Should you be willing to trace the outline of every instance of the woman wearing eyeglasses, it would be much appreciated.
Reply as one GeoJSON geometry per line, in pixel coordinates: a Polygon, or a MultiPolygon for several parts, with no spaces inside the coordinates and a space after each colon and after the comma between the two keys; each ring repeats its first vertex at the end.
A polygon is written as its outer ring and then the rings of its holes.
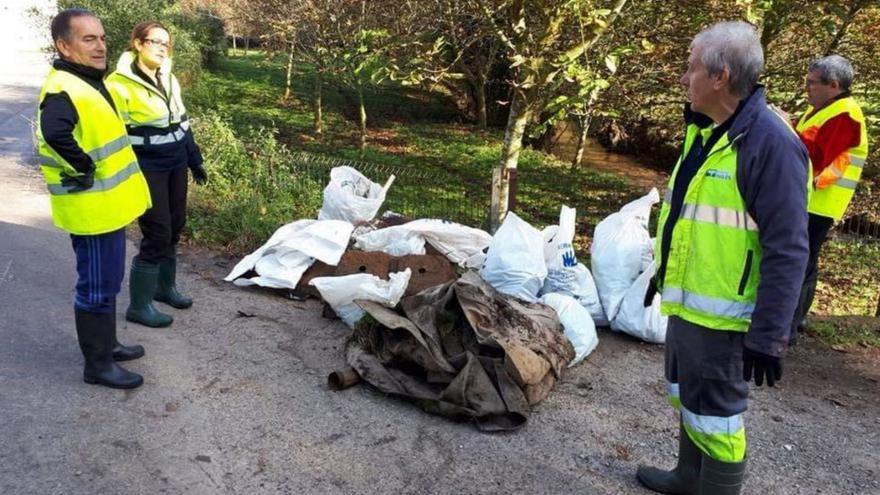
{"type": "Polygon", "coordinates": [[[172,323],[173,317],[157,310],[153,305],[154,300],[182,309],[192,306],[192,299],[178,292],[176,285],[176,248],[186,217],[188,168],[198,184],[208,181],[200,151],[193,138],[182,100],[180,86],[171,71],[171,39],[167,30],[160,22],[149,21],[138,24],[133,30],[129,50],[123,53],[113,73],[108,77],[106,84],[127,127],[128,135],[150,190],[153,206],[138,219],[143,236],[138,255],[133,259],[130,275],[130,305],[126,313],[127,320],[153,327],[165,327],[172,323]]]}

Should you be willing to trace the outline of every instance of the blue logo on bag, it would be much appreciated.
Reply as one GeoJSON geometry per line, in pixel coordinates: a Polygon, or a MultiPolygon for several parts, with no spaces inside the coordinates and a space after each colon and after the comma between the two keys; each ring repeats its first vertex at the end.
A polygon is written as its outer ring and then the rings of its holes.
{"type": "Polygon", "coordinates": [[[572,267],[577,265],[577,260],[575,254],[573,250],[568,250],[563,253],[562,258],[564,268],[565,267],[572,267]]]}

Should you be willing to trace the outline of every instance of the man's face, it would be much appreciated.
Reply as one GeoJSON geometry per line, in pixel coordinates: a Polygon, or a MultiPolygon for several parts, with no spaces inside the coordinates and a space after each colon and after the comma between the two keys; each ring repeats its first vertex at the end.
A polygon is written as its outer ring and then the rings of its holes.
{"type": "Polygon", "coordinates": [[[682,84],[686,91],[689,102],[690,101],[692,110],[706,114],[714,105],[718,98],[718,93],[721,88],[720,75],[710,76],[700,57],[702,50],[698,47],[694,47],[689,57],[687,70],[680,79],[680,83],[682,84]]]}
{"type": "Polygon", "coordinates": [[[105,34],[102,24],[99,19],[91,16],[81,16],[70,19],[71,30],[69,39],[59,39],[56,43],[57,49],[67,61],[91,67],[103,71],[107,68],[105,34]]]}
{"type": "Polygon", "coordinates": [[[809,71],[805,81],[808,103],[815,108],[820,108],[824,106],[835,97],[841,93],[840,87],[838,81],[832,81],[828,84],[823,83],[819,71],[809,71]]]}

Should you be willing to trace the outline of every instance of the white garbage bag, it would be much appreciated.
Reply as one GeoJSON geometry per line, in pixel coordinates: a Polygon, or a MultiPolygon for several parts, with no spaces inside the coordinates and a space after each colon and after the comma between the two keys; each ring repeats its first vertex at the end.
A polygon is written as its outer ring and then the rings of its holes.
{"type": "Polygon", "coordinates": [[[401,272],[390,273],[387,282],[374,275],[364,273],[333,277],[320,277],[312,279],[309,284],[315,286],[320,293],[323,300],[329,304],[337,315],[351,328],[366,314],[354,301],[360,299],[372,301],[391,307],[396,306],[406,290],[412,271],[408,268],[401,272]]]}
{"type": "Polygon", "coordinates": [[[548,273],[544,256],[544,239],[542,233],[520,218],[514,212],[510,212],[492,239],[483,265],[480,270],[481,277],[498,291],[534,303],[548,273]]]}
{"type": "Polygon", "coordinates": [[[575,351],[575,356],[568,366],[575,366],[594,350],[598,344],[598,337],[595,325],[588,312],[577,300],[565,294],[551,293],[541,296],[540,302],[552,307],[556,312],[563,326],[565,335],[572,344],[575,351]]]}
{"type": "Polygon", "coordinates": [[[317,259],[329,265],[336,265],[345,251],[353,228],[352,223],[336,220],[300,220],[280,227],[263,246],[244,258],[234,267],[225,280],[232,281],[239,286],[259,285],[263,287],[292,289],[296,287],[302,275],[313,263],[317,259]],[[252,269],[259,275],[250,279],[239,279],[238,277],[252,269]]]}
{"type": "Polygon", "coordinates": [[[626,205],[618,212],[607,217],[596,226],[591,251],[591,268],[607,318],[613,322],[626,293],[640,274],[644,272],[653,259],[653,248],[648,228],[651,206],[659,201],[659,193],[654,187],[649,194],[626,205]]]}
{"type": "Polygon", "coordinates": [[[393,180],[392,175],[385,187],[372,181],[352,167],[342,166],[333,168],[330,173],[331,180],[324,190],[323,195],[323,204],[318,216],[318,220],[343,220],[354,224],[373,219],[384,202],[387,190],[393,180]]]}
{"type": "Polygon", "coordinates": [[[356,237],[355,247],[365,251],[381,251],[394,256],[415,255],[425,254],[425,242],[429,243],[451,261],[460,265],[478,267],[482,258],[476,259],[490,244],[492,237],[486,231],[439,219],[420,219],[403,224],[373,231],[356,237]]]}
{"type": "Polygon", "coordinates": [[[646,271],[640,275],[626,293],[617,315],[611,322],[611,329],[630,334],[647,342],[656,343],[664,343],[665,339],[668,317],[661,314],[660,310],[661,298],[660,294],[656,294],[650,307],[644,307],[644,300],[650,280],[656,269],[655,264],[651,263],[646,271]]]}
{"type": "Polygon", "coordinates": [[[563,205],[561,208],[558,226],[550,226],[544,229],[543,233],[545,242],[544,251],[548,270],[560,269],[566,267],[574,267],[577,263],[573,245],[575,233],[576,209],[563,205]]]}
{"type": "Polygon", "coordinates": [[[572,296],[587,310],[596,326],[608,326],[609,324],[599,298],[599,294],[592,276],[588,268],[581,263],[574,266],[555,270],[549,270],[542,289],[541,294],[559,293],[572,296]]]}

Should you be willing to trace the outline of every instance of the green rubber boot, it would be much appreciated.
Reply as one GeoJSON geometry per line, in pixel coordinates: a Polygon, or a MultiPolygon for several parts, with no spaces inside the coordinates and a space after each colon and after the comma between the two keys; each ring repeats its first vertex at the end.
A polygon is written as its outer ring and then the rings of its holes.
{"type": "Polygon", "coordinates": [[[746,460],[736,463],[721,462],[703,454],[699,485],[701,495],[740,495],[746,470],[746,460]]]}
{"type": "Polygon", "coordinates": [[[694,444],[681,424],[680,428],[678,465],[669,471],[647,466],[639,466],[637,470],[637,477],[640,483],[652,491],[668,494],[693,495],[700,493],[712,493],[710,492],[699,492],[702,454],[698,447],[694,444]]]}
{"type": "Polygon", "coordinates": [[[130,303],[125,316],[127,320],[151,327],[168,327],[173,321],[173,317],[158,311],[152,304],[153,298],[157,288],[160,267],[156,264],[143,262],[136,258],[132,263],[129,282],[130,290],[130,303]]]}
{"type": "Polygon", "coordinates": [[[193,303],[191,298],[180,293],[176,287],[176,255],[162,260],[159,264],[159,272],[157,289],[154,296],[154,300],[168,304],[173,307],[179,309],[185,309],[191,307],[193,303]]]}

